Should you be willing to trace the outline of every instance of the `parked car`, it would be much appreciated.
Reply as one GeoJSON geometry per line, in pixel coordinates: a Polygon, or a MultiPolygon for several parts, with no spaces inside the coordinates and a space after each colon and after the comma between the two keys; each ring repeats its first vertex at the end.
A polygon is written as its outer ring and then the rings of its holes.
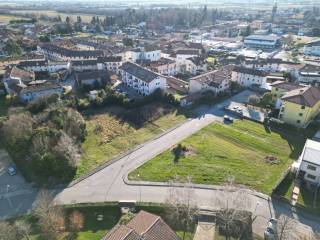
{"type": "Polygon", "coordinates": [[[277,231],[277,219],[273,218],[270,218],[266,229],[264,233],[264,239],[267,240],[278,240],[277,231]]]}
{"type": "Polygon", "coordinates": [[[17,174],[17,170],[15,166],[11,165],[13,166],[9,166],[7,170],[8,174],[11,176],[13,176],[17,174]]]}
{"type": "Polygon", "coordinates": [[[227,115],[224,115],[224,121],[227,122],[233,123],[233,118],[227,115]]]}

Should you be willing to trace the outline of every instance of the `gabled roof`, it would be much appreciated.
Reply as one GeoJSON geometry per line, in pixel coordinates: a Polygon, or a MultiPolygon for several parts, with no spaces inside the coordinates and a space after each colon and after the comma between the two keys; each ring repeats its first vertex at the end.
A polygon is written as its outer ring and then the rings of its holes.
{"type": "Polygon", "coordinates": [[[213,70],[215,71],[208,72],[197,76],[189,79],[192,80],[207,84],[208,86],[219,87],[225,80],[229,79],[229,76],[222,70],[213,70]]]}
{"type": "Polygon", "coordinates": [[[260,70],[251,68],[247,68],[239,66],[235,66],[237,67],[234,67],[233,71],[246,74],[256,76],[265,77],[267,76],[267,72],[260,70]]]}
{"type": "Polygon", "coordinates": [[[312,107],[317,104],[320,100],[320,89],[319,91],[316,87],[310,86],[306,86],[299,89],[292,90],[282,97],[283,100],[294,103],[300,105],[305,106],[312,107]]]}
{"type": "Polygon", "coordinates": [[[306,141],[302,155],[302,161],[306,161],[320,166],[320,142],[308,139],[306,141]]]}
{"type": "Polygon", "coordinates": [[[160,217],[145,211],[141,211],[125,226],[116,225],[102,240],[141,240],[139,239],[148,240],[180,240],[178,236],[175,233],[160,217]]]}
{"type": "Polygon", "coordinates": [[[35,77],[33,72],[30,72],[19,68],[15,66],[9,71],[10,78],[18,78],[25,82],[33,81],[35,77]]]}
{"type": "Polygon", "coordinates": [[[126,62],[119,68],[126,72],[132,75],[145,82],[150,82],[152,81],[159,76],[158,74],[131,62],[126,62]]]}
{"type": "Polygon", "coordinates": [[[270,84],[270,86],[275,87],[286,90],[287,91],[289,91],[302,88],[304,86],[301,86],[301,85],[289,82],[281,81],[277,81],[275,82],[270,84]]]}
{"type": "Polygon", "coordinates": [[[140,236],[132,229],[124,225],[117,225],[102,239],[105,240],[139,240],[140,238],[140,236]]]}

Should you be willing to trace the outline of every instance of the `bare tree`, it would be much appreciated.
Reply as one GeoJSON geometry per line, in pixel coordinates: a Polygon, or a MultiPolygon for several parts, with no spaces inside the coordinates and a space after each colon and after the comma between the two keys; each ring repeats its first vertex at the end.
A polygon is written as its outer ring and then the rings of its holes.
{"type": "Polygon", "coordinates": [[[36,206],[34,210],[34,215],[39,218],[38,224],[46,238],[51,239],[56,239],[65,229],[65,223],[64,212],[61,206],[51,204],[53,203],[53,198],[52,194],[48,191],[46,190],[42,190],[39,194],[36,201],[36,206]]]}
{"type": "Polygon", "coordinates": [[[82,213],[76,210],[74,211],[73,211],[69,217],[69,222],[71,231],[72,231],[76,232],[82,230],[84,226],[84,218],[82,213]]]}
{"type": "Polygon", "coordinates": [[[192,227],[194,222],[194,218],[197,213],[198,209],[195,200],[195,195],[194,190],[192,186],[192,179],[189,175],[185,183],[179,183],[177,176],[173,181],[170,182],[170,186],[168,191],[168,195],[166,201],[166,210],[167,216],[169,221],[177,227],[183,227],[183,239],[185,239],[186,232],[192,231],[192,227]]]}
{"type": "Polygon", "coordinates": [[[25,239],[29,240],[30,238],[31,229],[31,225],[22,220],[19,220],[14,223],[14,228],[15,228],[17,233],[18,239],[25,239]]]}
{"type": "Polygon", "coordinates": [[[281,215],[278,220],[277,225],[277,229],[278,239],[281,240],[287,240],[291,239],[291,235],[290,234],[293,229],[293,222],[289,217],[285,215],[281,215]]]}

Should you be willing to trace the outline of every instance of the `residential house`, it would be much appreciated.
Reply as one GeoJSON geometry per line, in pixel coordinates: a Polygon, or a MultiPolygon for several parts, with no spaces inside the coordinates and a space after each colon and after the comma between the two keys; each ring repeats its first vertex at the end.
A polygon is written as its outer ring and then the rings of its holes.
{"type": "Polygon", "coordinates": [[[288,93],[289,92],[296,89],[300,89],[302,86],[298,84],[290,82],[282,81],[277,81],[275,82],[270,84],[271,88],[271,92],[274,103],[274,105],[276,109],[280,109],[280,108],[282,104],[282,97],[288,93]]]}
{"type": "Polygon", "coordinates": [[[161,240],[181,240],[172,229],[163,221],[161,217],[155,215],[144,211],[140,211],[128,224],[124,225],[117,225],[109,231],[105,237],[101,240],[161,240]]]}
{"type": "Polygon", "coordinates": [[[18,65],[18,67],[26,70],[32,72],[47,72],[52,73],[57,72],[63,70],[70,70],[70,63],[68,62],[56,62],[44,60],[24,60],[26,61],[21,61],[18,65]]]}
{"type": "Polygon", "coordinates": [[[282,63],[282,59],[270,58],[264,59],[258,58],[260,59],[249,60],[245,61],[244,66],[248,68],[251,68],[260,70],[268,72],[276,72],[280,71],[280,64],[282,63]]]}
{"type": "Polygon", "coordinates": [[[189,58],[200,56],[200,51],[197,49],[180,49],[175,52],[176,58],[178,61],[182,61],[189,58]]]}
{"type": "Polygon", "coordinates": [[[232,75],[232,81],[237,82],[240,86],[247,87],[258,87],[268,89],[269,87],[267,83],[267,72],[261,70],[239,66],[237,66],[233,68],[232,75]]]}
{"type": "Polygon", "coordinates": [[[18,93],[19,98],[24,102],[29,102],[34,101],[39,98],[42,97],[46,97],[50,96],[54,94],[58,94],[60,96],[64,91],[64,87],[59,84],[55,83],[43,82],[45,83],[32,85],[22,87],[22,88],[18,93]]]}
{"type": "Polygon", "coordinates": [[[192,57],[184,60],[184,64],[181,64],[180,68],[180,72],[184,72],[184,70],[194,75],[198,74],[202,72],[206,72],[207,70],[207,63],[206,63],[204,58],[200,57],[192,57]]]}
{"type": "Polygon", "coordinates": [[[151,70],[163,75],[169,76],[173,76],[177,74],[178,70],[177,68],[177,64],[174,60],[166,58],[161,58],[157,61],[149,63],[149,67],[151,70]]]}
{"type": "Polygon", "coordinates": [[[311,86],[304,86],[301,88],[295,89],[287,93],[281,98],[282,102],[279,114],[279,119],[291,125],[301,128],[306,128],[309,124],[320,112],[320,90],[315,87],[311,86]]]}
{"type": "Polygon", "coordinates": [[[125,61],[129,61],[136,62],[139,60],[148,60],[152,62],[154,61],[158,61],[161,57],[161,49],[155,46],[145,46],[147,47],[142,47],[126,51],[123,57],[125,61]]]}
{"type": "Polygon", "coordinates": [[[121,75],[123,83],[124,83],[131,88],[132,88],[142,95],[148,95],[152,94],[155,90],[160,88],[164,90],[166,87],[166,78],[163,76],[159,74],[142,67],[134,63],[130,62],[126,62],[120,67],[121,71],[121,75]]]}
{"type": "Polygon", "coordinates": [[[304,54],[307,55],[316,56],[320,56],[320,40],[316,40],[318,41],[314,41],[309,43],[304,46],[304,54]]]}
{"type": "Polygon", "coordinates": [[[106,84],[110,81],[109,77],[109,73],[105,70],[95,70],[97,71],[93,71],[79,72],[75,73],[76,83],[77,81],[78,86],[82,86],[89,87],[93,88],[102,86],[106,84]]]}
{"type": "Polygon", "coordinates": [[[108,71],[113,72],[117,74],[121,73],[119,69],[122,64],[122,57],[120,56],[107,56],[105,57],[99,57],[98,60],[99,63],[103,63],[107,69],[108,71]]]}
{"type": "Polygon", "coordinates": [[[189,91],[191,94],[199,92],[211,91],[216,95],[220,93],[225,92],[229,90],[230,75],[228,75],[222,70],[216,70],[214,71],[208,72],[195,77],[189,79],[189,91]]]}
{"type": "Polygon", "coordinates": [[[45,56],[47,59],[55,61],[64,61],[79,60],[96,59],[99,57],[104,56],[104,55],[103,51],[99,50],[74,50],[62,47],[52,44],[46,43],[48,44],[43,44],[38,46],[38,51],[42,52],[45,56]]]}
{"type": "Polygon", "coordinates": [[[307,139],[304,148],[300,157],[298,161],[298,165],[299,167],[296,175],[299,179],[303,179],[310,187],[320,187],[320,142],[309,139],[307,139]]]}
{"type": "Polygon", "coordinates": [[[103,70],[105,68],[103,64],[98,62],[98,60],[93,59],[89,60],[91,59],[87,60],[77,60],[71,61],[72,68],[73,70],[78,72],[89,71],[103,70]]]}
{"type": "Polygon", "coordinates": [[[303,84],[310,84],[318,86],[320,85],[320,66],[310,65],[307,64],[299,70],[299,72],[298,81],[303,84]]]}
{"type": "Polygon", "coordinates": [[[6,71],[4,77],[4,85],[7,93],[12,94],[16,93],[15,92],[14,89],[16,85],[21,84],[27,84],[35,80],[35,76],[34,72],[30,72],[19,68],[15,66],[11,67],[9,67],[6,71]]]}

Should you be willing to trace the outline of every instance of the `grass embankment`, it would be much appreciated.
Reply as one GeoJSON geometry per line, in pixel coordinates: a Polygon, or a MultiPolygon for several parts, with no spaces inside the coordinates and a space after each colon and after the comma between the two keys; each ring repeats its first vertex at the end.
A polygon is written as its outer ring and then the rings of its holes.
{"type": "MultiPolygon", "coordinates": [[[[88,134],[85,141],[82,146],[83,150],[82,160],[81,161],[77,171],[77,177],[112,159],[118,155],[131,149],[140,144],[149,140],[165,131],[186,120],[186,116],[183,114],[179,114],[177,110],[176,110],[163,116],[151,122],[145,123],[141,128],[136,128],[129,123],[117,118],[114,113],[106,112],[101,112],[98,114],[92,115],[87,120],[87,126],[88,134]]],[[[115,113],[119,114],[119,111],[124,111],[121,109],[117,109],[115,113]]]]}
{"type": "Polygon", "coordinates": [[[273,132],[267,132],[262,125],[248,121],[242,121],[238,120],[231,125],[216,123],[210,125],[183,141],[181,145],[189,151],[177,158],[172,150],[167,150],[131,173],[128,177],[133,180],[166,181],[173,179],[177,176],[185,180],[189,174],[194,183],[219,185],[225,184],[229,176],[233,176],[235,184],[245,185],[265,193],[271,193],[272,189],[283,173],[299,155],[302,149],[304,143],[304,139],[294,137],[290,135],[273,132]],[[266,156],[275,156],[278,162],[276,165],[266,161],[266,156]]]}

